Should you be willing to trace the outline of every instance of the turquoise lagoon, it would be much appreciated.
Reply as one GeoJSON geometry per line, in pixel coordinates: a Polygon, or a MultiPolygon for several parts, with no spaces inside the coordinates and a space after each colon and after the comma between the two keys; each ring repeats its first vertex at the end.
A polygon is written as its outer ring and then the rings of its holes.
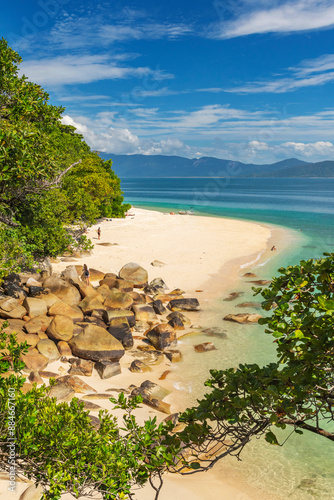
{"type": "MultiPolygon", "coordinates": [[[[122,186],[126,201],[136,206],[166,212],[193,209],[195,214],[249,220],[295,230],[295,237],[282,253],[274,254],[270,260],[253,266],[252,270],[262,278],[271,278],[279,267],[298,263],[301,259],[318,258],[325,252],[334,252],[334,179],[233,179],[201,178],[167,179],[123,179],[122,186]]],[[[250,485],[259,490],[259,498],[302,500],[334,500],[334,445],[324,439],[305,433],[304,436],[291,435],[283,447],[271,446],[257,439],[243,451],[241,463],[232,458],[225,459],[216,467],[216,473],[225,479],[250,485]]],[[[205,313],[201,315],[201,326],[210,327],[211,331],[204,335],[183,339],[184,362],[172,374],[176,389],[180,389],[180,401],[184,406],[193,404],[204,392],[203,382],[209,377],[209,369],[236,366],[241,362],[253,362],[264,364],[274,359],[275,351],[271,337],[265,334],[262,327],[231,324],[221,320],[227,312],[242,311],[234,307],[237,303],[257,299],[252,297],[251,285],[241,278],[233,291],[244,292],[239,301],[225,302],[226,294],[212,303],[204,305],[205,313]],[[193,344],[212,340],[218,350],[202,355],[194,355],[193,344]],[[182,375],[182,383],[179,382],[178,369],[182,375]]],[[[287,431],[280,434],[281,442],[290,435],[287,431]]]]}

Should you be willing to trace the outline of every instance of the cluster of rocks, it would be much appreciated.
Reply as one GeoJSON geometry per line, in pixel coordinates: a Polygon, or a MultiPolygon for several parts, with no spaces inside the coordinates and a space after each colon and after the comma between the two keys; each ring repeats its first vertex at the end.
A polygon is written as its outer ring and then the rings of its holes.
{"type": "MultiPolygon", "coordinates": [[[[49,271],[33,274],[12,274],[4,280],[0,295],[0,323],[8,322],[6,333],[15,332],[19,342],[28,342],[28,352],[22,356],[30,382],[42,383],[42,379],[57,375],[56,386],[52,387],[50,395],[62,401],[70,400],[75,393],[94,394],[94,390],[77,376],[91,376],[94,368],[102,380],[121,373],[120,360],[127,350],[135,358],[130,367],[131,372],[150,372],[153,366],[167,359],[171,362],[179,362],[182,358],[181,352],[176,349],[177,331],[190,324],[190,320],[184,315],[183,311],[198,311],[200,307],[197,298],[185,298],[181,289],[170,291],[160,277],[148,283],[148,272],[136,263],[127,263],[120,271],[118,275],[90,269],[90,278],[98,286],[86,285],[81,266],[70,265],[58,277],[49,271]],[[62,377],[46,370],[48,364],[59,359],[70,364],[69,372],[62,377]],[[134,349],[134,340],[140,340],[139,344],[134,349]]],[[[147,404],[169,414],[168,404],[162,402],[161,389],[157,384],[154,392],[148,380],[145,387],[133,388],[133,394],[141,393],[147,404]]]]}
{"type": "MultiPolygon", "coordinates": [[[[258,322],[263,316],[255,313],[250,312],[248,313],[241,313],[229,314],[222,318],[226,321],[230,321],[241,324],[253,324],[258,322]]],[[[235,306],[238,308],[245,308],[260,309],[262,304],[255,302],[250,301],[246,302],[240,303],[235,306]]],[[[240,291],[238,292],[232,292],[223,300],[228,302],[233,301],[237,299],[245,293],[240,291]]],[[[268,280],[259,279],[246,282],[258,285],[263,286],[269,285],[272,281],[268,280]]],[[[248,272],[243,275],[244,278],[255,278],[257,277],[254,273],[248,272]]]]}

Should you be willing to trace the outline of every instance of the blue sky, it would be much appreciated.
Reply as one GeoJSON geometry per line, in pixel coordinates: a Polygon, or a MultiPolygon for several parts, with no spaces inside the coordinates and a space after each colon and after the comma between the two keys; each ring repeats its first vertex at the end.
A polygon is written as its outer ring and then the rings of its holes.
{"type": "Polygon", "coordinates": [[[334,158],[334,3],[329,0],[270,1],[266,0],[233,0],[106,1],[98,3],[74,0],[13,0],[3,4],[0,22],[0,32],[19,53],[23,59],[20,71],[49,91],[51,103],[65,106],[64,123],[74,125],[93,149],[114,154],[161,154],[191,157],[212,156],[254,163],[274,162],[289,157],[296,157],[308,161],[318,161],[334,158]]]}

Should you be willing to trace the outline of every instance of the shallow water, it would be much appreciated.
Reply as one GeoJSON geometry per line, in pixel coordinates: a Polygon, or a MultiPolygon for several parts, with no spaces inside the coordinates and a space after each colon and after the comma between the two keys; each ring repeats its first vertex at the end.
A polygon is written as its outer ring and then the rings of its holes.
{"type": "MultiPolygon", "coordinates": [[[[249,484],[255,488],[260,488],[276,499],[309,500],[321,499],[330,500],[334,499],[334,476],[333,443],[306,432],[303,436],[292,435],[283,447],[268,445],[263,439],[255,440],[246,447],[241,456],[242,461],[238,462],[233,458],[224,458],[214,469],[221,478],[230,477],[231,467],[237,481],[240,476],[249,484]]],[[[244,301],[259,299],[253,297],[246,287],[246,293],[234,302],[225,302],[221,299],[216,301],[206,313],[201,316],[201,322],[205,327],[209,326],[216,327],[217,331],[204,335],[186,337],[182,340],[184,356],[183,363],[172,373],[172,378],[176,381],[182,378],[183,384],[175,383],[175,389],[183,389],[179,392],[178,402],[182,408],[195,404],[197,399],[203,395],[206,389],[203,385],[203,381],[209,378],[209,370],[213,368],[222,369],[237,365],[241,362],[264,364],[275,359],[275,350],[271,337],[263,332],[263,327],[256,325],[239,325],[221,320],[228,313],[241,311],[233,305],[244,301]],[[218,350],[200,354],[194,352],[193,346],[198,343],[212,341],[218,350]],[[226,338],[222,338],[225,332],[226,338]]],[[[292,431],[287,430],[276,433],[280,442],[284,441],[292,431]]],[[[258,312],[250,308],[246,311],[258,312]]]]}
{"type": "MultiPolygon", "coordinates": [[[[300,259],[317,258],[325,251],[334,251],[334,179],[231,179],[218,181],[214,179],[141,179],[123,181],[122,186],[127,201],[137,206],[167,211],[175,211],[193,208],[195,213],[265,222],[298,230],[301,238],[295,247],[290,245],[285,251],[252,269],[259,277],[270,279],[279,267],[298,263],[300,259]]],[[[325,439],[306,432],[303,436],[292,435],[283,447],[268,445],[263,439],[256,440],[246,447],[239,462],[232,458],[225,459],[216,467],[216,473],[223,477],[244,478],[248,484],[265,492],[264,497],[297,500],[334,500],[334,444],[325,439]]],[[[224,302],[225,295],[205,306],[205,312],[199,315],[200,326],[217,328],[214,332],[199,336],[192,336],[182,339],[184,356],[182,364],[176,365],[170,377],[174,380],[180,406],[184,408],[195,403],[205,390],[203,383],[209,376],[209,370],[213,368],[222,369],[244,362],[255,362],[262,365],[275,359],[275,349],[271,338],[260,325],[240,325],[223,321],[225,315],[232,312],[242,312],[234,305],[247,301],[260,301],[259,297],[252,297],[251,285],[241,278],[232,291],[242,291],[243,295],[234,302],[224,302]],[[193,345],[208,341],[213,341],[218,350],[200,354],[194,352],[193,345]]],[[[282,442],[290,432],[286,430],[280,434],[282,442]]]]}

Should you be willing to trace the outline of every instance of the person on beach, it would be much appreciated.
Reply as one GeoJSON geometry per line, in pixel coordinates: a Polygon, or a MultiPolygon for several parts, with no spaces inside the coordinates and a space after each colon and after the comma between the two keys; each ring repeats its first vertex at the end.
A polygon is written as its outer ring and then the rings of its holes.
{"type": "Polygon", "coordinates": [[[98,236],[98,240],[99,238],[100,240],[101,232],[100,226],[97,231],[98,236]]]}
{"type": "Polygon", "coordinates": [[[83,270],[86,282],[86,286],[89,286],[90,284],[90,273],[88,268],[86,264],[83,265],[83,270]]]}
{"type": "Polygon", "coordinates": [[[271,251],[275,251],[276,249],[276,247],[274,245],[271,249],[271,251]]]}

